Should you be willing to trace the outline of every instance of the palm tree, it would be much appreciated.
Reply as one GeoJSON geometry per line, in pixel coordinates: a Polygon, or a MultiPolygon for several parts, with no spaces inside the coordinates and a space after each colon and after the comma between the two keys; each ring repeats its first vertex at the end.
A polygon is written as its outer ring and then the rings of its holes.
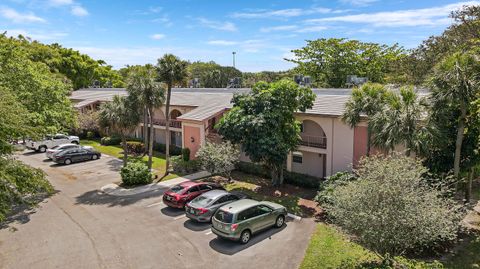
{"type": "Polygon", "coordinates": [[[130,96],[136,100],[141,106],[140,112],[146,111],[148,122],[144,122],[145,126],[148,123],[150,131],[148,142],[148,166],[150,170],[152,167],[153,147],[154,135],[153,120],[154,114],[154,110],[160,108],[163,104],[165,100],[165,90],[163,86],[156,81],[156,75],[155,68],[151,65],[135,67],[131,72],[128,79],[127,90],[130,96]]]}
{"type": "Polygon", "coordinates": [[[426,119],[427,105],[424,99],[420,99],[412,87],[401,87],[399,94],[391,94],[389,100],[379,112],[374,115],[371,119],[372,130],[375,135],[372,142],[374,146],[387,150],[392,150],[398,145],[405,144],[406,151],[406,155],[410,156],[412,151],[417,153],[424,152],[425,148],[426,137],[432,134],[432,130],[426,119]]]}
{"type": "MultiPolygon", "coordinates": [[[[356,127],[361,122],[364,117],[370,119],[377,113],[382,110],[383,106],[388,100],[390,93],[383,85],[374,83],[367,83],[358,88],[354,88],[350,98],[346,104],[345,111],[341,119],[352,128],[356,127]]],[[[370,155],[372,136],[372,125],[370,120],[367,121],[367,156],[370,155]]]]}
{"type": "Polygon", "coordinates": [[[176,56],[172,54],[165,54],[162,58],[158,59],[157,68],[158,72],[158,76],[161,81],[167,84],[166,112],[165,114],[166,118],[166,160],[165,177],[168,173],[169,163],[169,157],[170,133],[169,129],[170,125],[170,117],[169,113],[170,108],[171,92],[172,86],[175,84],[182,83],[186,79],[187,75],[187,70],[188,62],[182,60],[176,56]]]}
{"type": "MultiPolygon", "coordinates": [[[[454,160],[454,176],[458,179],[460,172],[460,167],[462,148],[465,134],[468,130],[467,121],[471,118],[472,104],[480,93],[480,60],[478,54],[474,52],[458,52],[443,60],[440,64],[436,66],[433,77],[431,81],[432,90],[431,99],[434,109],[441,111],[453,111],[457,116],[457,121],[454,160]]],[[[470,124],[476,124],[473,122],[470,124]]]]}
{"type": "Polygon", "coordinates": [[[128,160],[126,139],[128,134],[130,134],[138,125],[140,121],[140,115],[139,110],[136,103],[132,101],[132,99],[115,95],[111,102],[107,102],[103,104],[100,110],[99,116],[100,124],[104,127],[109,127],[112,131],[116,133],[121,137],[123,149],[123,165],[125,166],[128,160]]]}

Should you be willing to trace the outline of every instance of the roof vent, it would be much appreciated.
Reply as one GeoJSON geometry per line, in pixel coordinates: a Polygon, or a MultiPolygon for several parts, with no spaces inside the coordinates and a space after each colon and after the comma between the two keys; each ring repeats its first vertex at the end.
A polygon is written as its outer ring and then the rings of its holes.
{"type": "Polygon", "coordinates": [[[192,88],[199,88],[200,86],[200,79],[198,78],[192,78],[194,79],[190,80],[189,87],[192,88]]]}
{"type": "Polygon", "coordinates": [[[299,85],[304,86],[305,86],[309,87],[311,84],[311,77],[309,76],[305,76],[301,74],[298,74],[294,76],[294,82],[299,85]]]}
{"type": "Polygon", "coordinates": [[[227,86],[227,88],[241,88],[241,79],[240,77],[236,77],[234,78],[229,80],[229,82],[227,86]]]}

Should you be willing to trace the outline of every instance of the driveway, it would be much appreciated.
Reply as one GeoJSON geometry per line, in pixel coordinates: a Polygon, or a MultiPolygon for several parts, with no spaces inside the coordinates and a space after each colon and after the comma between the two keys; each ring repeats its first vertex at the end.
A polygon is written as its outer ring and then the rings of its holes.
{"type": "Polygon", "coordinates": [[[4,227],[0,227],[0,268],[246,268],[250,267],[263,268],[297,268],[302,259],[314,226],[313,220],[290,221],[281,229],[271,229],[253,237],[247,245],[221,240],[210,232],[209,225],[194,223],[185,218],[182,211],[168,208],[161,202],[163,190],[157,190],[147,193],[125,197],[113,197],[99,191],[100,187],[109,183],[121,181],[118,171],[121,165],[120,160],[105,155],[99,160],[63,166],[44,160],[44,154],[27,153],[18,156],[19,159],[30,165],[44,170],[57,191],[55,195],[43,201],[38,209],[18,213],[4,227]]]}

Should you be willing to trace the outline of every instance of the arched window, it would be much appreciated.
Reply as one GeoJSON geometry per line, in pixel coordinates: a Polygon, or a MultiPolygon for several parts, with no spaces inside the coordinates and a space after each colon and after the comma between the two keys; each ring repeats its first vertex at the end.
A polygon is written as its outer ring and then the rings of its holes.
{"type": "Polygon", "coordinates": [[[176,118],[182,115],[182,114],[179,110],[175,109],[173,109],[170,113],[170,119],[175,119],[173,120],[178,119],[176,118]]]}

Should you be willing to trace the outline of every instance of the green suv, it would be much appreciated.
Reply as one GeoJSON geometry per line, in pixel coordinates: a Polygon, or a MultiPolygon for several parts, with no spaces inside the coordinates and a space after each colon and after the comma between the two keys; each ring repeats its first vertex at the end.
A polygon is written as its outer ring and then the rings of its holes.
{"type": "Polygon", "coordinates": [[[286,207],[275,203],[264,201],[260,202],[249,199],[243,199],[223,206],[219,208],[212,219],[212,232],[222,238],[233,240],[238,240],[244,244],[248,243],[252,235],[253,234],[264,229],[274,226],[278,228],[282,227],[285,222],[285,218],[287,215],[286,207]]]}

